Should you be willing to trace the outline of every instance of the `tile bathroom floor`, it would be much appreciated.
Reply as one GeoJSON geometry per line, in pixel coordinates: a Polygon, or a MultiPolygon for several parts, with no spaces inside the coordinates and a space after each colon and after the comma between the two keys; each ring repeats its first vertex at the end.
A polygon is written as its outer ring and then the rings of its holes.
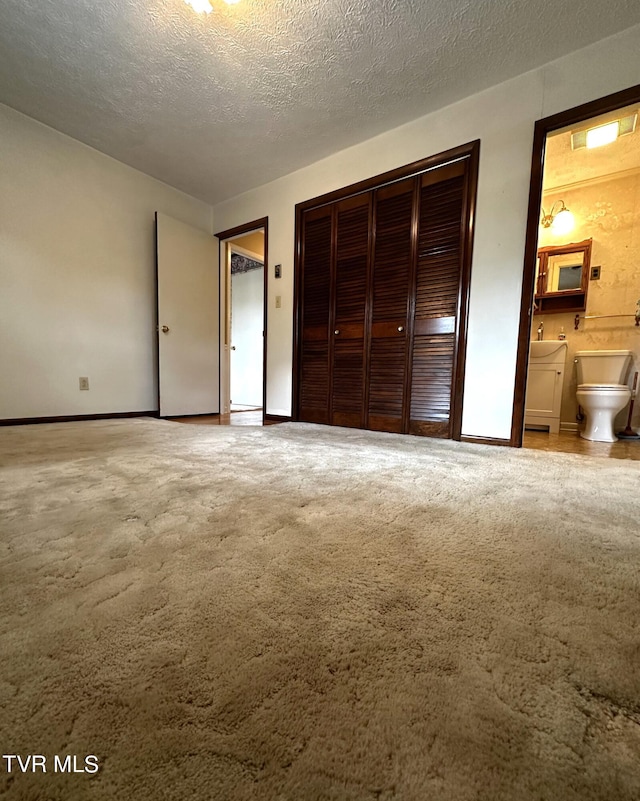
{"type": "Polygon", "coordinates": [[[562,452],[621,459],[640,460],[640,440],[619,440],[614,443],[591,442],[580,437],[578,432],[561,432],[557,435],[544,431],[524,430],[523,447],[556,452],[562,452]]]}

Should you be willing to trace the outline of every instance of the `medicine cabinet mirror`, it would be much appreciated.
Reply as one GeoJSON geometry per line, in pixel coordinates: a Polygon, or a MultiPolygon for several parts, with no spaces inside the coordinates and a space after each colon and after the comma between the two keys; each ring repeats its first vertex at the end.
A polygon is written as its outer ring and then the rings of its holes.
{"type": "Polygon", "coordinates": [[[581,242],[540,248],[538,252],[534,314],[559,313],[585,310],[590,273],[590,267],[592,238],[581,242]]]}

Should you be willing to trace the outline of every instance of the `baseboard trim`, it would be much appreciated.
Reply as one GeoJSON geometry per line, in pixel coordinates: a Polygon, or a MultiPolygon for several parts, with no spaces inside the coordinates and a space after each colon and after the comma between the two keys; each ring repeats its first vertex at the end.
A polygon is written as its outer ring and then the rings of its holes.
{"type": "Polygon", "coordinates": [[[511,440],[504,438],[493,438],[471,435],[462,435],[459,440],[461,441],[474,444],[483,444],[504,447],[512,447],[511,440]]]}
{"type": "MultiPolygon", "coordinates": [[[[169,415],[164,415],[161,419],[172,421],[170,420],[179,420],[189,418],[212,417],[219,417],[221,416],[228,417],[230,413],[211,412],[206,413],[191,414],[169,415]]],[[[157,412],[155,416],[160,416],[157,412]]]]}
{"type": "Polygon", "coordinates": [[[291,422],[292,420],[291,416],[276,415],[270,414],[264,414],[264,425],[269,425],[282,423],[291,422]]]}
{"type": "Polygon", "coordinates": [[[580,427],[578,423],[566,422],[560,422],[560,432],[566,432],[577,433],[580,427]]]}
{"type": "Polygon", "coordinates": [[[120,412],[104,413],[84,415],[54,416],[27,418],[0,419],[0,426],[24,425],[53,423],[72,422],[121,418],[151,417],[158,418],[160,413],[156,410],[150,410],[148,411],[120,412]]]}

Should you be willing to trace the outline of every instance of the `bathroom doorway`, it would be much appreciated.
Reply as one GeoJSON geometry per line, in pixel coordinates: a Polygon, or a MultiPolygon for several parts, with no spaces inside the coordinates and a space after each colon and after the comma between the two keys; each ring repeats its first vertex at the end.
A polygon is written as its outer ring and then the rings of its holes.
{"type": "MultiPolygon", "coordinates": [[[[631,390],[635,373],[640,369],[640,327],[636,326],[640,290],[640,86],[635,88],[539,122],[536,126],[525,267],[512,442],[526,447],[640,459],[640,442],[627,439],[609,443],[584,439],[591,418],[580,404],[577,395],[584,351],[630,351],[619,380],[631,390]]],[[[625,404],[613,417],[614,432],[628,430],[631,391],[618,393],[625,404]]],[[[630,430],[640,430],[640,403],[635,405],[630,430]]]]}

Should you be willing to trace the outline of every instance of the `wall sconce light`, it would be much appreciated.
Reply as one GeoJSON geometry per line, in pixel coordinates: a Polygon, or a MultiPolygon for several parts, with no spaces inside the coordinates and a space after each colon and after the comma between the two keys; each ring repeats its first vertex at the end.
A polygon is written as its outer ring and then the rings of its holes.
{"type": "Polygon", "coordinates": [[[553,205],[548,215],[543,207],[540,225],[545,228],[552,228],[553,232],[557,234],[565,234],[570,232],[575,226],[574,216],[566,206],[563,200],[558,200],[553,205]]]}
{"type": "Polygon", "coordinates": [[[193,8],[196,12],[210,14],[213,10],[213,8],[208,0],[185,0],[185,2],[193,8]]]}

